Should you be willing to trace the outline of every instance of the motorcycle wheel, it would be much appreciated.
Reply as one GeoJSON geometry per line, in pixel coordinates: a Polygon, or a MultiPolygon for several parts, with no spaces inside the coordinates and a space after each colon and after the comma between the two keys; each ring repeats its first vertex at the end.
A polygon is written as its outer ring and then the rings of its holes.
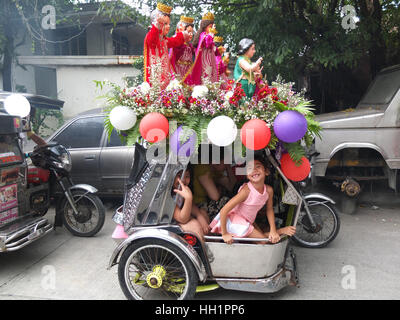
{"type": "Polygon", "coordinates": [[[99,232],[103,226],[105,221],[105,209],[103,204],[99,197],[81,190],[71,191],[73,199],[75,200],[75,204],[78,210],[78,215],[75,214],[69,202],[66,197],[63,198],[61,206],[60,205],[63,223],[67,230],[76,236],[85,237],[89,237],[93,236],[99,232]]]}
{"type": "Polygon", "coordinates": [[[198,275],[190,259],[179,248],[168,242],[156,239],[143,239],[132,244],[125,250],[120,259],[118,270],[119,283],[124,294],[129,300],[166,300],[188,300],[193,298],[196,292],[198,281],[198,275]]]}
{"type": "Polygon", "coordinates": [[[340,228],[340,219],[337,210],[334,205],[328,202],[316,198],[314,199],[307,199],[307,203],[311,214],[316,224],[316,228],[312,228],[310,221],[303,207],[301,210],[296,227],[296,233],[292,238],[294,242],[303,247],[310,248],[321,248],[326,246],[336,238],[340,228]]]}

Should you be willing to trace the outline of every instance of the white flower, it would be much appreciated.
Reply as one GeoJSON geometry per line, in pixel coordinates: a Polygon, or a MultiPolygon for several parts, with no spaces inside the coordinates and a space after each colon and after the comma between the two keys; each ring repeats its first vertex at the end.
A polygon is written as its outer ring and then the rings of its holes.
{"type": "Polygon", "coordinates": [[[175,79],[171,81],[170,82],[167,87],[166,90],[169,91],[181,89],[182,87],[180,83],[177,79],[175,79]]]}
{"type": "Polygon", "coordinates": [[[142,84],[138,86],[138,88],[141,92],[144,95],[148,94],[150,90],[150,86],[149,83],[145,82],[142,83],[142,84]]]}
{"type": "Polygon", "coordinates": [[[201,86],[196,86],[193,88],[192,97],[198,99],[200,99],[205,98],[208,93],[209,90],[208,89],[206,86],[203,86],[199,85],[201,86]]]}
{"type": "Polygon", "coordinates": [[[229,101],[232,96],[233,96],[234,92],[233,91],[229,91],[225,94],[224,99],[227,101],[229,101]]]}

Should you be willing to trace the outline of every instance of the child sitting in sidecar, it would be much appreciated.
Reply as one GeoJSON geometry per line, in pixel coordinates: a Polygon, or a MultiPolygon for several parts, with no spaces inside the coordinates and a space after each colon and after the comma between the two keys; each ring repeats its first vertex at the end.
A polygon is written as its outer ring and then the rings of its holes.
{"type": "Polygon", "coordinates": [[[294,235],[296,230],[295,226],[284,227],[277,230],[275,223],[275,215],[273,209],[273,188],[265,184],[265,179],[269,174],[269,170],[266,166],[264,159],[260,158],[256,158],[248,163],[246,168],[248,183],[243,184],[236,195],[223,207],[219,213],[210,224],[211,232],[216,233],[221,233],[224,241],[230,245],[233,241],[233,237],[244,238],[269,238],[272,243],[277,243],[280,239],[280,235],[286,234],[290,236],[294,235]],[[258,211],[267,203],[267,217],[270,227],[270,232],[264,233],[254,224],[258,211]]]}
{"type": "Polygon", "coordinates": [[[190,181],[190,171],[186,170],[184,174],[183,180],[180,179],[182,171],[178,172],[175,178],[173,186],[173,192],[177,198],[176,205],[173,216],[173,219],[179,224],[183,231],[188,232],[192,232],[196,234],[199,239],[203,239],[203,236],[207,234],[209,230],[209,220],[208,215],[206,211],[197,207],[193,202],[193,196],[192,192],[189,187],[190,181]]]}

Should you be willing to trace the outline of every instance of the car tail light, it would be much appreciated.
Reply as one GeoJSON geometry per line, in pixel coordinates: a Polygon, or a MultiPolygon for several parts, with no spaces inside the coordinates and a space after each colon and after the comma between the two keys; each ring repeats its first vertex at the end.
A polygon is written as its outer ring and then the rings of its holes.
{"type": "Polygon", "coordinates": [[[194,246],[195,246],[197,242],[197,238],[194,236],[190,234],[184,234],[183,237],[184,239],[189,245],[194,246]]]}

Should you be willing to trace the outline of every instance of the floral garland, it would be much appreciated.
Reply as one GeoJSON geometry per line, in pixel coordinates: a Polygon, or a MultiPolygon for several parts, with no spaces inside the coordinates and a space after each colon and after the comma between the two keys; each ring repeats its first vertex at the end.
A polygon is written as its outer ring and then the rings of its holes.
{"type": "MultiPolygon", "coordinates": [[[[128,146],[134,144],[140,136],[139,129],[140,120],[147,114],[153,112],[158,112],[182,125],[195,131],[198,137],[203,137],[209,123],[214,117],[222,115],[229,116],[240,129],[246,121],[253,119],[260,119],[266,122],[271,130],[271,138],[268,148],[274,150],[279,146],[287,150],[294,161],[299,162],[305,154],[305,146],[310,147],[315,136],[320,137],[320,124],[315,120],[311,102],[306,99],[304,91],[297,93],[292,90],[293,83],[285,83],[280,77],[270,85],[261,82],[259,92],[251,99],[247,99],[240,83],[236,83],[232,80],[225,84],[226,90],[221,90],[221,82],[213,83],[207,82],[203,85],[192,88],[181,84],[178,80],[172,80],[164,91],[160,89],[159,76],[161,72],[161,65],[154,65],[151,82],[152,86],[145,82],[134,87],[122,88],[108,81],[95,81],[102,89],[106,84],[114,88],[106,96],[109,106],[106,110],[108,115],[112,109],[117,106],[125,106],[133,110],[137,117],[136,123],[131,129],[124,131],[117,131],[122,137],[126,137],[128,146]],[[280,143],[273,130],[273,122],[279,114],[287,110],[293,110],[303,114],[307,121],[307,132],[301,140],[294,143],[280,143]]],[[[107,115],[105,122],[105,126],[110,136],[113,129],[114,129],[107,115]]],[[[198,139],[197,143],[200,144],[202,139],[198,139]]]]}

